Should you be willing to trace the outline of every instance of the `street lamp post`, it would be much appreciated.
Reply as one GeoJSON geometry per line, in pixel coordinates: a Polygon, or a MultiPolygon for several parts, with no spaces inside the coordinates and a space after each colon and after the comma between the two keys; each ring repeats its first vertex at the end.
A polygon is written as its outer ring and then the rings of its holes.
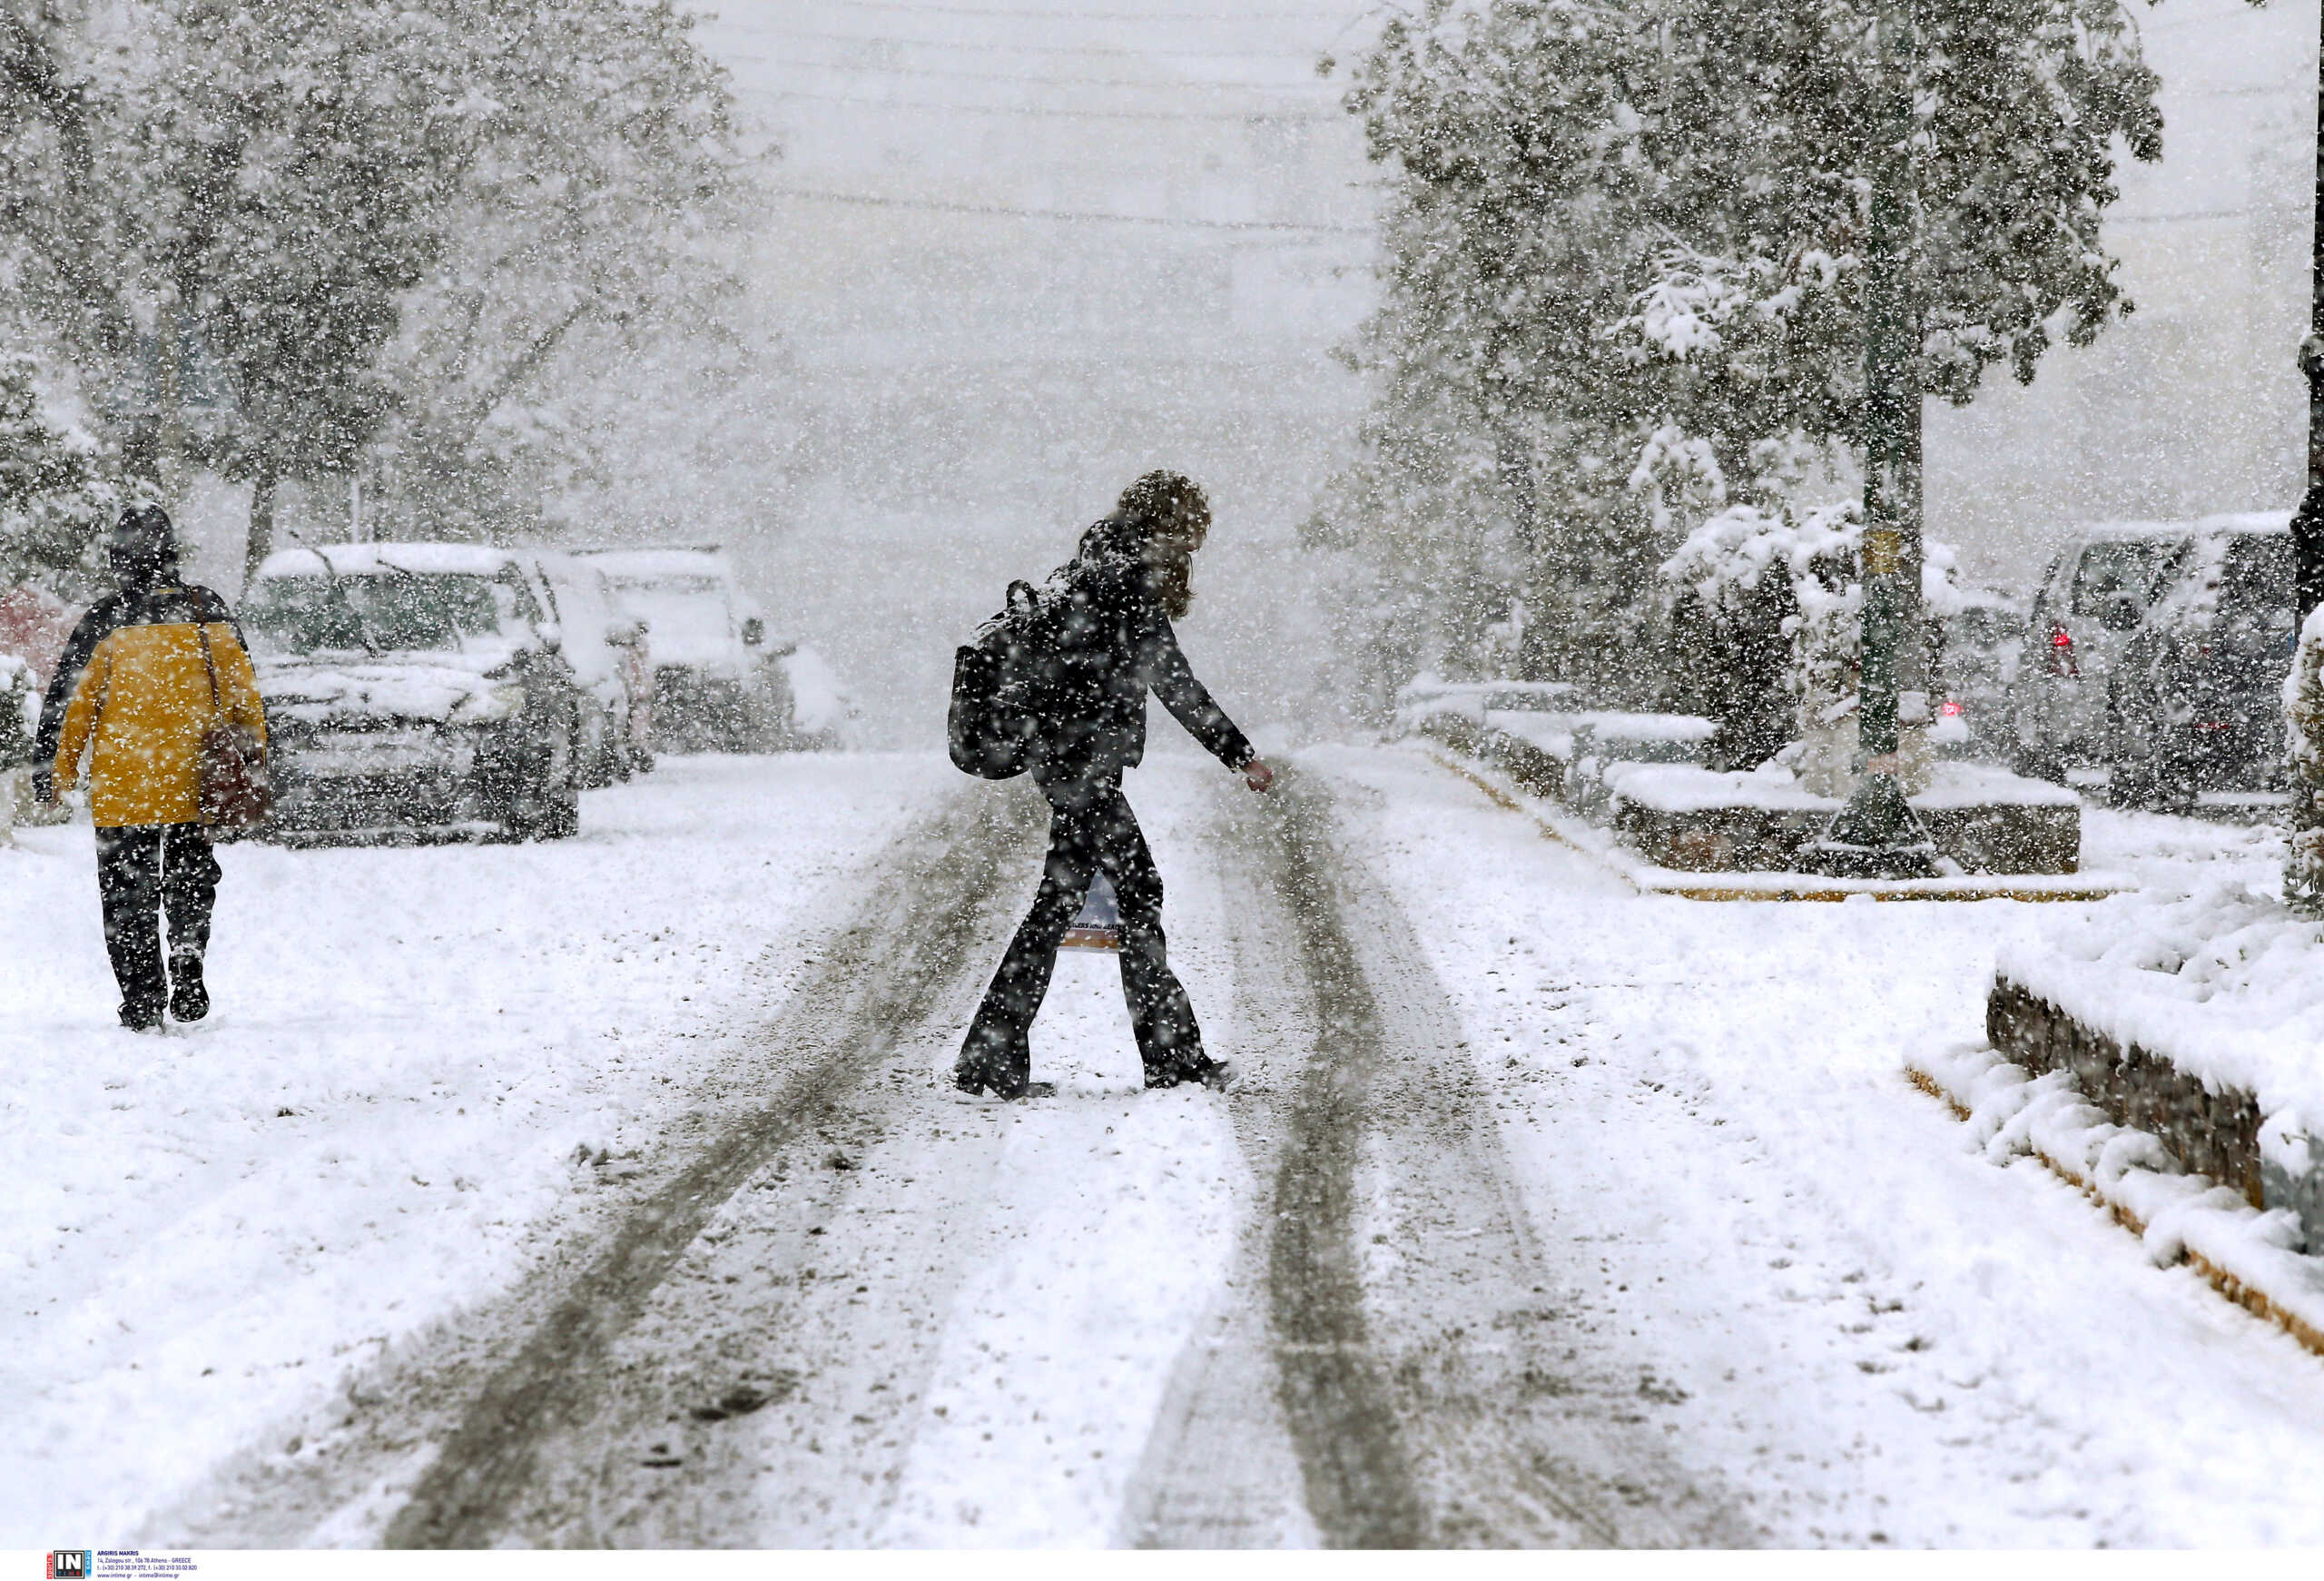
{"type": "MultiPolygon", "coordinates": [[[[2290,525],[2294,573],[2295,633],[2304,629],[2308,618],[2324,600],[2324,15],[2320,15],[2318,118],[2311,253],[2310,328],[2299,345],[2298,362],[2309,385],[2306,487],[2290,525]]],[[[2324,912],[2324,787],[2314,783],[2303,764],[2295,757],[2284,766],[2290,794],[2288,815],[2290,847],[2285,874],[2285,896],[2296,908],[2312,914],[2324,912]]],[[[2295,672],[2300,667],[2296,646],[2293,659],[2295,672]]]]}
{"type": "Polygon", "coordinates": [[[1935,850],[1909,807],[1898,777],[1900,666],[1919,648],[1906,625],[1918,615],[1921,497],[1921,400],[1913,368],[1919,320],[1912,289],[1912,87],[1916,43],[1909,0],[1888,0],[1878,19],[1879,102],[1875,120],[1866,288],[1865,524],[1860,569],[1862,590],[1857,775],[1851,798],[1806,858],[1816,871],[1837,876],[1914,877],[1935,874],[1935,850]]]}
{"type": "Polygon", "coordinates": [[[2299,345],[2299,364],[2309,385],[2309,424],[2305,493],[2292,522],[2297,611],[2300,622],[2324,600],[2324,13],[2319,13],[2319,73],[2311,259],[2311,312],[2309,331],[2299,345]]]}

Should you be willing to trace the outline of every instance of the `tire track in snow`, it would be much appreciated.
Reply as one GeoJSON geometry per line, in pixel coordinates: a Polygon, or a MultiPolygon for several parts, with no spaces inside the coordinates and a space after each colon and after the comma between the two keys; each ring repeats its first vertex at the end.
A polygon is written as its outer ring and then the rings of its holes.
{"type": "Polygon", "coordinates": [[[903,1030],[918,1025],[944,987],[971,963],[963,947],[975,938],[977,919],[1000,890],[1001,871],[1034,832],[1022,802],[965,794],[911,837],[854,921],[765,1041],[812,1050],[768,1102],[728,1125],[623,1222],[588,1269],[537,1324],[517,1353],[490,1377],[384,1533],[389,1547],[481,1547],[498,1537],[535,1472],[542,1440],[586,1419],[605,1356],[718,1209],[835,1096],[882,1062],[903,1030]]]}
{"type": "Polygon", "coordinates": [[[1031,841],[1038,805],[969,788],[914,822],[864,871],[867,894],[838,925],[812,937],[820,959],[765,1033],[741,1046],[714,1080],[693,1094],[696,1109],[667,1119],[671,1176],[659,1168],[625,1192],[605,1191],[566,1225],[538,1270],[507,1296],[447,1319],[348,1382],[343,1397],[309,1415],[282,1452],[253,1445],[148,1526],[176,1542],[219,1547],[370,1544],[389,1527],[403,1540],[477,1541],[492,1524],[493,1500],[510,1500],[525,1482],[524,1465],[560,1420],[586,1417],[596,1387],[589,1364],[635,1315],[687,1241],[686,1224],[705,1222],[732,1187],[784,1143],[813,1140],[806,1123],[878,1063],[902,1007],[928,999],[974,963],[980,901],[1031,841]]]}
{"type": "Polygon", "coordinates": [[[1236,1534],[1200,1518],[1221,1501],[1203,1482],[1234,1465],[1204,1427],[1239,1420],[1264,1430],[1248,1405],[1223,1394],[1271,1373],[1317,1535],[1331,1546],[1740,1544],[1749,1536],[1721,1498],[1689,1483],[1635,1427],[1634,1400],[1607,1398],[1575,1365],[1578,1333],[1541,1296],[1549,1284],[1455,1016],[1402,913],[1362,866],[1341,855],[1329,794],[1312,776],[1289,780],[1273,805],[1235,804],[1226,821],[1233,862],[1246,870],[1241,914],[1253,957],[1284,957],[1274,988],[1282,1031],[1305,1057],[1294,1072],[1265,1061],[1239,1106],[1246,1149],[1275,1186],[1246,1257],[1264,1291],[1264,1320],[1226,1319],[1203,1356],[1188,1358],[1152,1448],[1140,1541],[1215,1543],[1236,1534]],[[1266,1356],[1231,1356],[1238,1329],[1266,1356]]]}
{"type": "Polygon", "coordinates": [[[1266,1288],[1282,1405],[1299,1453],[1311,1517],[1332,1546],[1365,1548],[1414,1547],[1428,1544],[1432,1527],[1390,1405],[1390,1388],[1371,1344],[1360,1264],[1355,1250],[1356,1180],[1367,1093],[1385,1056],[1384,1029],[1340,916],[1325,841],[1326,810],[1313,789],[1297,781],[1288,787],[1264,849],[1269,880],[1285,918],[1314,1014],[1314,1049],[1284,1118],[1286,1134],[1276,1170],[1266,1260],[1266,1288]]]}

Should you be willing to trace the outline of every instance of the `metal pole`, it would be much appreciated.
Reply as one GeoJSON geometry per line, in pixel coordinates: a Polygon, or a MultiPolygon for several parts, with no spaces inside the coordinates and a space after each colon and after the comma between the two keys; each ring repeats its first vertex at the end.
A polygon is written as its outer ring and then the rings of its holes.
{"type": "MultiPolygon", "coordinates": [[[[2293,556],[2296,631],[2302,629],[2309,615],[2324,601],[2324,12],[2319,13],[2318,123],[2311,251],[2311,327],[2300,344],[2298,361],[2309,383],[2309,400],[2306,487],[2290,527],[2293,556]]],[[[2324,914],[2324,862],[2318,861],[2316,834],[2324,827],[2324,788],[2311,782],[2299,762],[2286,763],[2286,782],[2291,793],[2287,820],[2291,846],[2285,868],[2285,896],[2295,908],[2311,914],[2324,914]]]]}
{"type": "Polygon", "coordinates": [[[1876,877],[1928,876],[1935,873],[1934,847],[1912,814],[1898,779],[1900,661],[1905,657],[1907,617],[1918,611],[1917,588],[1905,585],[1919,570],[1920,396],[1913,368],[1919,321],[1912,288],[1912,92],[1917,45],[1910,0],[1889,0],[1877,19],[1879,90],[1869,168],[1872,187],[1866,280],[1865,529],[1862,540],[1858,775],[1850,800],[1807,856],[1817,871],[1841,875],[1876,877]]]}
{"type": "Polygon", "coordinates": [[[2319,12],[2319,35],[2318,123],[2311,251],[2311,319],[2309,331],[2301,342],[2298,361],[2309,382],[2309,400],[2306,488],[2292,524],[2297,610],[2300,622],[2324,600],[2324,12],[2319,12]]]}

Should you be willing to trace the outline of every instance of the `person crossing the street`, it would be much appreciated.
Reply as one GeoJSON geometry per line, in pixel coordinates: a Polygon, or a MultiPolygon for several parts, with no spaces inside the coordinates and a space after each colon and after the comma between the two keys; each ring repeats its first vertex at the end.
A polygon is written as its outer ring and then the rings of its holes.
{"type": "Polygon", "coordinates": [[[1029,1028],[1048,989],[1058,949],[1097,873],[1103,871],[1117,896],[1121,979],[1148,1089],[1192,1082],[1224,1088],[1233,1072],[1205,1052],[1192,1004],[1168,963],[1162,924],[1163,884],[1122,787],[1123,772],[1143,760],[1147,694],[1151,690],[1197,741],[1260,793],[1271,787],[1275,775],[1192,672],[1171,626],[1191,605],[1191,557],[1203,544],[1212,516],[1203,490],[1180,473],[1155,470],[1129,484],[1113,511],[1084,532],[1074,558],[1049,579],[1057,615],[1028,709],[1035,723],[1028,768],[1051,808],[1051,844],[1033,904],[1009,944],[966,1037],[954,1076],[962,1092],[1017,1099],[1029,1091],[1029,1028]]]}

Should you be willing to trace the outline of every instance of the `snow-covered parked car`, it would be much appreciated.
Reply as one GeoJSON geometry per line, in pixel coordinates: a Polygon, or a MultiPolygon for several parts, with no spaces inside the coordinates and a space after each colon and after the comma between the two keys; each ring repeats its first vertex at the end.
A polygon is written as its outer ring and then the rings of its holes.
{"type": "Polygon", "coordinates": [[[592,559],[554,549],[527,550],[539,569],[553,618],[562,633],[562,651],[584,693],[581,750],[585,784],[595,788],[652,768],[652,676],[643,621],[621,609],[604,570],[592,559]]]}
{"type": "Polygon", "coordinates": [[[2026,617],[2022,600],[1995,589],[1962,589],[1959,608],[1938,619],[1939,671],[1943,683],[1942,701],[1930,730],[1930,742],[1941,756],[2001,763],[2010,760],[2014,736],[2010,709],[2025,645],[2026,617]]]}
{"type": "Polygon", "coordinates": [[[397,831],[486,825],[508,837],[564,838],[577,829],[586,692],[566,658],[537,558],[524,551],[469,545],[389,543],[319,546],[271,555],[248,590],[241,614],[267,708],[276,800],[272,824],[278,831],[397,831]]]}
{"type": "Polygon", "coordinates": [[[783,746],[791,729],[792,699],[779,645],[769,645],[764,618],[744,591],[728,557],[716,546],[578,550],[605,572],[620,608],[643,623],[654,666],[654,720],[657,745],[683,750],[763,751],[783,746]]]}
{"type": "Polygon", "coordinates": [[[2111,764],[2121,749],[2112,709],[2111,675],[2197,529],[2194,522],[2113,523],[2086,529],[2051,563],[2034,597],[2012,699],[2015,724],[2014,766],[2021,775],[2063,782],[2070,766],[2111,764]]]}
{"type": "Polygon", "coordinates": [[[2120,741],[2109,794],[2119,805],[2188,807],[2206,798],[2264,795],[2281,790],[2284,753],[2283,686],[2295,648],[2294,573],[2288,511],[2208,518],[2176,560],[2168,581],[2116,668],[2112,685],[2120,741]]]}

